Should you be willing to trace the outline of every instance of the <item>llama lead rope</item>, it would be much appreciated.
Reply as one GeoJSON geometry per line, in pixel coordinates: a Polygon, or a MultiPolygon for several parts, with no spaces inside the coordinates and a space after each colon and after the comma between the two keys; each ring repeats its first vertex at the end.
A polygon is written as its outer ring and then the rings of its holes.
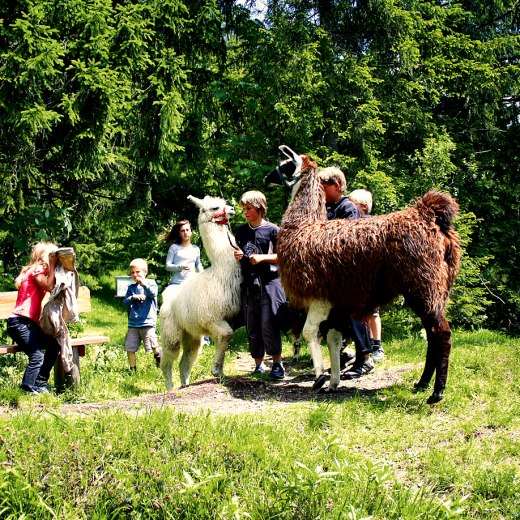
{"type": "Polygon", "coordinates": [[[238,250],[239,249],[238,245],[234,244],[233,245],[232,239],[232,235],[230,231],[228,226],[226,226],[227,233],[227,237],[229,242],[231,246],[234,250],[238,250]]]}

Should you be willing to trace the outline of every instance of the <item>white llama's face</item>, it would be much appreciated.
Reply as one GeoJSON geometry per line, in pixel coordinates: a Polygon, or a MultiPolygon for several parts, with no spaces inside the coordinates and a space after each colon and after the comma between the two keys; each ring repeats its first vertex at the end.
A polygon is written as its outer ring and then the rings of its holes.
{"type": "Polygon", "coordinates": [[[224,199],[207,196],[203,199],[199,199],[190,195],[188,198],[190,200],[199,207],[199,215],[198,220],[199,226],[202,224],[212,222],[221,225],[227,225],[230,219],[235,215],[235,211],[233,207],[226,204],[224,199]]]}

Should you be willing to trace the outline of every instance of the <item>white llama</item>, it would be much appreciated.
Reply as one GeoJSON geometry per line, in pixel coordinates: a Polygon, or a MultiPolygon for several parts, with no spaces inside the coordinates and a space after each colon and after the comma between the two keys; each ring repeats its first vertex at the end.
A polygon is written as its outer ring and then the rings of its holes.
{"type": "Polygon", "coordinates": [[[222,376],[225,353],[233,335],[233,321],[240,311],[240,291],[241,277],[240,264],[234,257],[234,240],[227,226],[229,217],[236,213],[223,199],[206,196],[202,200],[189,195],[188,199],[199,207],[198,227],[205,250],[211,263],[210,267],[192,277],[179,286],[166,288],[163,294],[163,301],[160,311],[160,327],[163,352],[162,350],[161,368],[165,378],[167,390],[172,389],[172,364],[178,357],[182,345],[183,352],[179,363],[181,386],[188,386],[192,367],[198,358],[202,348],[204,336],[210,336],[217,345],[212,370],[214,376],[222,376]]]}

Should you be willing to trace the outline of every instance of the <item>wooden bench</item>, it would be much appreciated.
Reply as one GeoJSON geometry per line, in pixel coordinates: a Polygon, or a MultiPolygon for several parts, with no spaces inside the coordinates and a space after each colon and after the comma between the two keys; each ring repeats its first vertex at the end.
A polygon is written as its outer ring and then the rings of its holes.
{"type": "MultiPolygon", "coordinates": [[[[85,336],[87,337],[72,338],[71,342],[73,349],[73,363],[74,367],[71,374],[64,374],[60,360],[59,358],[55,366],[55,382],[56,388],[70,387],[79,384],[80,380],[80,357],[85,356],[85,345],[102,344],[109,343],[110,339],[108,336],[85,336]]],[[[0,319],[4,320],[8,318],[12,311],[16,303],[17,295],[17,291],[10,291],[8,292],[0,292],[0,319]]],[[[78,308],[80,313],[86,313],[91,311],[91,307],[90,292],[87,286],[80,286],[78,294],[78,308]]],[[[16,345],[0,345],[0,355],[5,354],[15,354],[23,351],[16,345]]],[[[43,306],[48,299],[48,293],[43,303],[43,306]]]]}

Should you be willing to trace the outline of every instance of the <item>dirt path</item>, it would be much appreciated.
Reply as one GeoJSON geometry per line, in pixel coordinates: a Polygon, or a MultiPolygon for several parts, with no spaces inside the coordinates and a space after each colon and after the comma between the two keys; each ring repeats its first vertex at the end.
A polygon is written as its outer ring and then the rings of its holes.
{"type": "MultiPolygon", "coordinates": [[[[253,366],[251,359],[247,356],[240,356],[235,360],[239,375],[225,378],[222,382],[214,378],[198,381],[185,388],[176,388],[169,392],[150,394],[122,400],[93,403],[65,404],[52,412],[64,415],[87,415],[101,410],[122,411],[137,415],[153,408],[171,407],[178,411],[191,412],[210,411],[217,414],[230,414],[260,411],[273,406],[288,406],[298,402],[345,401],[357,393],[371,395],[400,381],[402,374],[415,369],[418,365],[410,364],[397,367],[377,367],[374,372],[358,380],[342,381],[337,391],[333,393],[313,390],[314,376],[310,367],[307,374],[297,376],[291,375],[291,366],[287,363],[287,377],[280,381],[258,378],[250,376],[253,366]]],[[[0,406],[0,415],[4,416],[16,413],[16,409],[0,406]]],[[[44,410],[46,406],[37,404],[37,408],[44,410]]]]}

